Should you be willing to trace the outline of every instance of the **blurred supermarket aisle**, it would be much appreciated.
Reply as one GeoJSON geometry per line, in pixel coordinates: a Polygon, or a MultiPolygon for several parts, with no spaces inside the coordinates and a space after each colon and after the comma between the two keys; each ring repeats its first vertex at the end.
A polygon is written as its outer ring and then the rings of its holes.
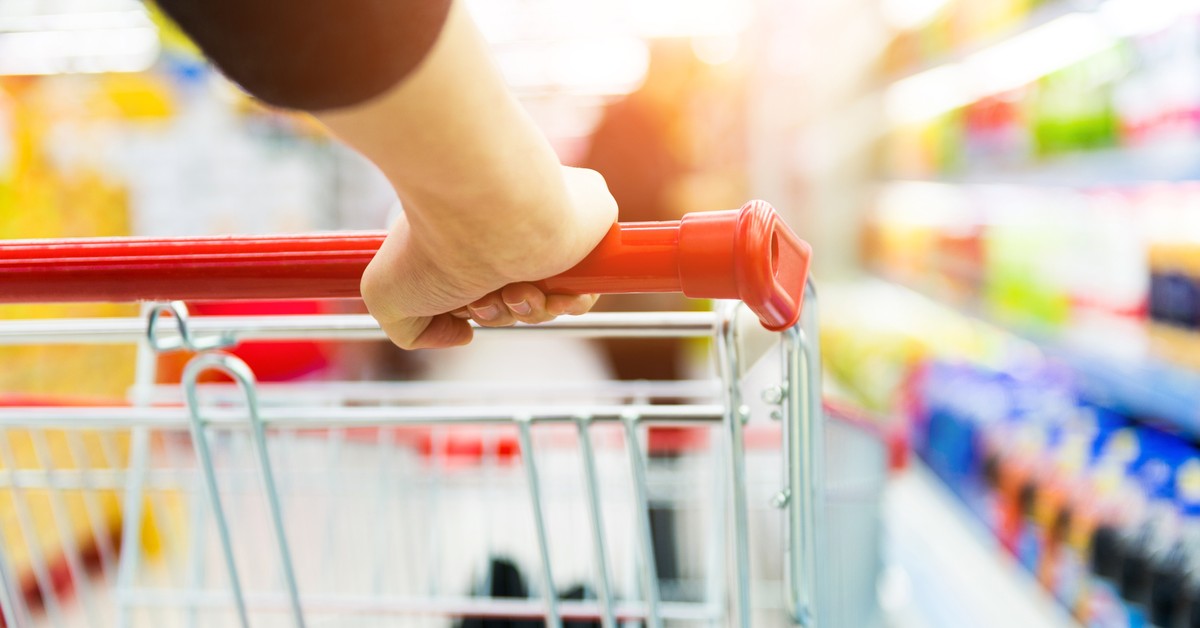
{"type": "MultiPolygon", "coordinates": [[[[812,247],[821,303],[824,393],[870,445],[830,469],[889,478],[883,502],[855,501],[843,511],[842,533],[863,535],[862,552],[839,555],[839,569],[881,572],[877,594],[839,582],[839,594],[862,596],[860,623],[934,628],[968,626],[1200,627],[1200,64],[1200,5],[1190,0],[469,0],[468,4],[508,82],[566,163],[596,168],[606,176],[627,220],[662,220],[764,197],[812,247]]],[[[304,115],[265,108],[220,76],[153,6],[132,0],[5,0],[0,3],[0,238],[261,233],[384,228],[401,208],[387,179],[304,115]]],[[[303,545],[305,587],[467,592],[510,588],[523,604],[542,589],[530,521],[474,508],[512,499],[524,480],[516,430],[479,434],[357,431],[359,426],[314,434],[298,429],[271,436],[295,490],[290,521],[303,545]],[[372,561],[387,518],[420,533],[412,557],[443,543],[439,529],[460,526],[440,573],[318,568],[343,539],[372,561]],[[431,487],[443,480],[456,505],[434,504],[431,487]],[[421,501],[390,500],[414,477],[421,501]],[[351,507],[333,485],[372,497],[351,507]],[[507,564],[491,548],[512,541],[507,564]]],[[[62,593],[65,616],[83,615],[70,574],[90,570],[100,585],[115,581],[117,563],[137,547],[152,568],[172,544],[193,558],[220,543],[191,533],[207,516],[190,441],[179,431],[144,442],[161,474],[145,520],[133,525],[123,470],[133,464],[133,433],[123,429],[28,430],[33,410],[121,407],[136,399],[134,345],[0,345],[0,579],[0,596],[29,598],[39,624],[55,625],[50,601],[62,593]],[[83,564],[66,564],[74,538],[83,564]]],[[[709,408],[724,403],[709,340],[495,337],[449,353],[401,352],[383,342],[247,342],[235,348],[279,407],[413,412],[421,403],[463,407],[472,390],[494,409],[526,394],[569,408],[608,403],[709,408]],[[612,379],[698,378],[703,382],[618,382],[612,379]],[[415,386],[420,399],[401,398],[396,383],[415,386]]],[[[684,525],[718,502],[719,440],[657,428],[644,433],[654,501],[682,495],[682,506],[648,508],[661,547],[707,548],[709,528],[684,525]]],[[[757,390],[746,406],[763,419],[745,434],[754,484],[755,561],[764,621],[781,621],[783,532],[773,509],[793,497],[778,490],[778,425],[757,390]]],[[[554,585],[585,608],[598,593],[581,535],[588,522],[578,459],[555,448],[579,445],[571,428],[538,439],[555,505],[554,549],[565,575],[554,585]]],[[[664,552],[660,575],[677,615],[730,611],[733,604],[704,577],[720,571],[721,552],[664,552]]],[[[634,520],[621,430],[596,432],[610,516],[634,520]]],[[[196,316],[360,314],[357,302],[192,303],[196,316]]],[[[137,317],[131,304],[0,305],[0,320],[137,317]]],[[[150,574],[176,587],[212,583],[195,604],[226,602],[216,554],[191,573],[150,574]]],[[[633,533],[613,529],[622,601],[641,599],[633,533]]],[[[157,408],[179,408],[178,382],[188,355],[157,358],[157,408]]],[[[602,302],[610,310],[707,310],[712,304],[667,296],[602,302]]],[[[224,435],[213,440],[225,462],[250,454],[248,443],[224,435]]],[[[281,581],[265,558],[251,576],[274,592],[281,581]]],[[[221,480],[250,495],[249,464],[221,480]]],[[[264,524],[241,550],[252,556],[273,534],[264,524]]],[[[108,617],[115,602],[97,585],[95,601],[108,617]]],[[[283,596],[268,592],[257,601],[283,609],[283,596]]],[[[212,381],[221,405],[241,403],[212,381]]],[[[262,503],[245,500],[237,508],[262,516],[262,503]]]]}

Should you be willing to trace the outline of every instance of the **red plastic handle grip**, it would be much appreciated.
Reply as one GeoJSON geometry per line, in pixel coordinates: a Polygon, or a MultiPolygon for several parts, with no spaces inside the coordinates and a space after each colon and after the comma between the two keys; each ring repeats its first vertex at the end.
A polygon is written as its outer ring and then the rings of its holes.
{"type": "Polygon", "coordinates": [[[590,255],[568,272],[536,283],[545,290],[561,293],[589,293],[680,292],[692,298],[740,299],[757,314],[764,326],[774,331],[786,329],[798,322],[811,254],[810,246],[795,235],[770,205],[762,201],[751,201],[738,210],[689,213],[679,221],[616,224],[590,255]]]}
{"type": "MultiPolygon", "coordinates": [[[[67,302],[123,302],[145,300],[237,300],[358,298],[360,276],[386,236],[384,232],[286,236],[243,236],[148,238],[143,237],[0,241],[0,303],[67,302]]],[[[790,230],[767,203],[755,200],[738,210],[691,213],[678,222],[618,223],[582,263],[562,274],[537,283],[544,289],[562,293],[681,292],[693,298],[734,298],[744,300],[770,330],[782,330],[798,320],[811,249],[790,230]]]]}

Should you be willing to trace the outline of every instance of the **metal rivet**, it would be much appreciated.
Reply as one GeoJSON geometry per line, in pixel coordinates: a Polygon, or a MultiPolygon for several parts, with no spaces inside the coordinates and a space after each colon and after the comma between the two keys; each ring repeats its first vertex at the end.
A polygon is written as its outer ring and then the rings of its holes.
{"type": "Polygon", "coordinates": [[[774,494],[770,500],[770,505],[775,508],[782,509],[787,506],[790,500],[790,492],[787,488],[774,494]]]}
{"type": "Polygon", "coordinates": [[[784,401],[786,389],[780,385],[775,385],[767,388],[763,391],[761,397],[763,401],[769,404],[780,404],[784,401]]]}

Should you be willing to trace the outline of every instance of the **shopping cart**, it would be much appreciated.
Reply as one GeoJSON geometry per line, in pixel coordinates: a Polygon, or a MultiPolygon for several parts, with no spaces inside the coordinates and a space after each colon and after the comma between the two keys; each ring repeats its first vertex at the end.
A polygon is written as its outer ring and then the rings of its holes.
{"type": "Polygon", "coordinates": [[[190,316],[181,299],[356,297],[358,278],[382,236],[378,234],[266,238],[117,239],[0,244],[0,301],[149,301],[141,318],[7,321],[0,325],[0,344],[138,344],[137,375],[128,403],[92,406],[27,405],[0,407],[0,605],[6,626],[393,625],[436,626],[729,625],[867,626],[879,620],[873,594],[878,566],[878,502],[886,455],[878,441],[856,426],[833,422],[827,436],[821,400],[814,294],[807,280],[808,250],[763,202],[734,211],[691,214],[679,222],[618,224],[587,261],[542,285],[563,292],[681,291],[691,296],[726,299],[717,312],[595,313],[539,325],[477,330],[486,335],[713,338],[719,373],[711,382],[544,382],[531,386],[419,382],[259,384],[247,363],[224,350],[244,341],[383,339],[375,321],[364,315],[190,316]],[[159,354],[192,351],[179,387],[155,385],[159,354]],[[648,451],[648,429],[686,427],[691,436],[662,451],[648,451]],[[833,478],[825,478],[827,446],[836,454],[833,478]],[[208,382],[215,370],[234,383],[208,382]]]}

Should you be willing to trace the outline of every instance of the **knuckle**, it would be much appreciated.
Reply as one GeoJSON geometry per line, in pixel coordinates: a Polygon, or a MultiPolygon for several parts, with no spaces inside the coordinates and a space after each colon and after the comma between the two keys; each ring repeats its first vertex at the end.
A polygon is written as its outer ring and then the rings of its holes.
{"type": "Polygon", "coordinates": [[[382,290],[380,273],[376,269],[376,265],[372,263],[364,271],[360,279],[359,286],[360,292],[368,308],[372,308],[373,302],[377,302],[377,297],[382,290]]]}

